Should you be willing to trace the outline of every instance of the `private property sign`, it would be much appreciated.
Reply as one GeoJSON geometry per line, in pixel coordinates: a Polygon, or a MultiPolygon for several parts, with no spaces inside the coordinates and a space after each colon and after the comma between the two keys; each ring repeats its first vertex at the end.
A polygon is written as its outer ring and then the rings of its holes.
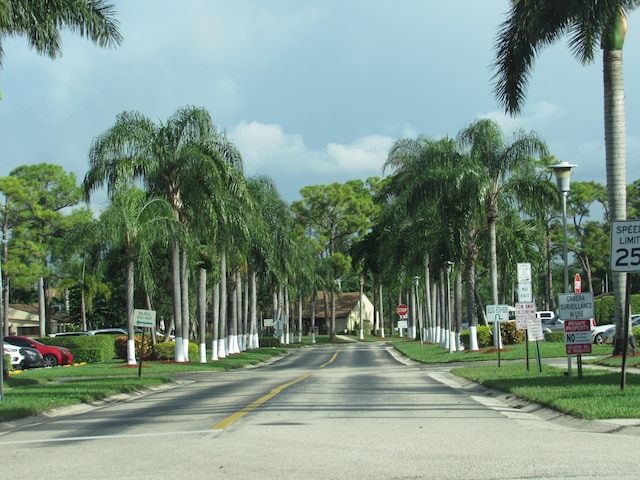
{"type": "Polygon", "coordinates": [[[576,320],[565,320],[564,324],[566,347],[566,351],[567,355],[575,355],[588,354],[592,352],[591,319],[578,319],[576,320]]]}

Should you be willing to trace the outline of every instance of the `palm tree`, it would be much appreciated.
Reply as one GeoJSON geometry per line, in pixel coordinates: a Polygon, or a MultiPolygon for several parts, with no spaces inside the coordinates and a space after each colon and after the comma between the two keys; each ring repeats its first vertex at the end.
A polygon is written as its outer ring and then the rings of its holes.
{"type": "Polygon", "coordinates": [[[526,205],[530,205],[542,196],[541,191],[542,186],[535,174],[535,162],[532,155],[537,154],[541,156],[547,155],[546,143],[533,133],[527,134],[522,131],[517,131],[511,144],[506,141],[500,128],[493,119],[480,119],[463,129],[458,136],[460,145],[469,147],[469,153],[477,180],[474,201],[484,203],[487,226],[491,299],[493,305],[499,304],[498,284],[497,247],[496,224],[499,217],[499,203],[502,197],[513,198],[526,205]]]}
{"type": "Polygon", "coordinates": [[[146,198],[145,192],[134,187],[116,193],[111,204],[102,214],[100,218],[103,239],[107,244],[107,249],[120,249],[124,254],[126,266],[126,294],[128,339],[127,344],[127,360],[129,364],[136,364],[135,351],[133,318],[134,312],[134,269],[136,263],[145,263],[150,255],[151,245],[156,239],[169,236],[172,229],[173,216],[170,205],[163,199],[159,197],[146,198]]]}
{"type": "MultiPolygon", "coordinates": [[[[501,25],[496,42],[495,80],[495,92],[498,99],[508,113],[519,114],[524,102],[527,84],[535,58],[541,49],[556,42],[565,35],[569,36],[569,46],[574,56],[583,64],[593,63],[598,47],[603,50],[604,128],[606,155],[607,187],[611,220],[626,220],[626,127],[624,106],[623,63],[622,51],[627,27],[626,15],[640,6],[640,0],[559,1],[546,0],[533,2],[513,1],[508,17],[501,25]]],[[[626,278],[624,272],[612,272],[612,281],[615,295],[616,339],[614,353],[620,354],[624,348],[623,321],[625,302],[626,278]]]]}
{"type": "MultiPolygon", "coordinates": [[[[190,198],[215,198],[220,193],[211,189],[223,183],[229,192],[239,192],[242,187],[231,160],[238,164],[242,162],[236,150],[223,133],[217,131],[207,111],[201,108],[189,106],[180,109],[163,124],[157,124],[138,112],[124,112],[117,116],[115,125],[95,139],[90,149],[90,168],[84,179],[85,195],[88,199],[93,191],[106,184],[108,194],[112,196],[121,185],[142,180],[148,193],[163,197],[171,204],[175,219],[186,225],[188,218],[185,213],[185,191],[190,198]],[[211,176],[223,179],[219,181],[210,181],[211,176]],[[200,177],[200,182],[193,180],[200,177]]],[[[181,265],[184,261],[181,251],[184,247],[177,238],[173,240],[171,254],[171,262],[176,348],[176,361],[185,361],[184,344],[189,338],[188,318],[183,318],[183,302],[185,298],[181,288],[181,265]]],[[[195,212],[205,204],[191,206],[191,211],[195,212]]]]}
{"type": "Polygon", "coordinates": [[[119,29],[119,23],[115,18],[115,8],[103,0],[67,0],[55,2],[46,2],[30,0],[0,0],[0,68],[4,57],[3,39],[7,37],[23,36],[27,38],[30,47],[36,50],[38,54],[46,55],[53,59],[62,54],[61,30],[68,29],[85,37],[101,47],[113,47],[119,45],[123,39],[119,29]]]}

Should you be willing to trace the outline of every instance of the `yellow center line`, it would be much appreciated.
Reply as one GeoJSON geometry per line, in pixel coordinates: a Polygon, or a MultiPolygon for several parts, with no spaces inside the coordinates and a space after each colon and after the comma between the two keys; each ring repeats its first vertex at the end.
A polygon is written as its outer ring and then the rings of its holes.
{"type": "Polygon", "coordinates": [[[293,385],[310,377],[313,373],[308,373],[292,381],[282,385],[274,389],[270,392],[239,411],[229,416],[211,428],[213,429],[222,429],[226,428],[253,410],[278,394],[283,390],[293,385]]]}
{"type": "MultiPolygon", "coordinates": [[[[285,389],[293,385],[310,377],[313,373],[308,373],[292,381],[275,388],[270,392],[239,411],[227,417],[212,427],[212,430],[223,429],[227,427],[278,394],[285,389]]],[[[339,348],[329,361],[319,367],[319,368],[323,368],[335,361],[340,351],[339,348]]]]}
{"type": "Polygon", "coordinates": [[[325,367],[330,364],[334,362],[340,351],[340,349],[338,349],[334,354],[330,360],[324,364],[319,367],[320,369],[325,367]]]}

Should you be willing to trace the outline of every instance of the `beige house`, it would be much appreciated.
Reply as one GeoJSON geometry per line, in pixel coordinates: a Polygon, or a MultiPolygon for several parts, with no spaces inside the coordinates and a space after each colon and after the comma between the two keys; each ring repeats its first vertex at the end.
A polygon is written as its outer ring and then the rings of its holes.
{"type": "MultiPolygon", "coordinates": [[[[8,324],[10,333],[15,335],[34,336],[39,336],[40,331],[39,324],[39,310],[37,306],[22,304],[10,304],[8,314],[8,324]]],[[[53,331],[57,331],[57,325],[64,320],[59,315],[51,315],[53,331]]]]}
{"type": "MultiPolygon", "coordinates": [[[[343,292],[335,294],[336,305],[335,324],[337,333],[348,331],[360,330],[360,292],[343,292]]],[[[324,294],[322,291],[317,293],[315,304],[315,326],[320,333],[326,334],[329,330],[331,311],[330,303],[331,299],[329,294],[327,298],[328,302],[328,307],[325,312],[325,305],[324,294]]],[[[365,332],[368,333],[373,329],[374,307],[372,303],[364,293],[362,299],[362,311],[363,327],[365,332]]],[[[311,313],[310,304],[307,304],[302,314],[303,328],[304,332],[310,332],[311,328],[311,313]]]]}

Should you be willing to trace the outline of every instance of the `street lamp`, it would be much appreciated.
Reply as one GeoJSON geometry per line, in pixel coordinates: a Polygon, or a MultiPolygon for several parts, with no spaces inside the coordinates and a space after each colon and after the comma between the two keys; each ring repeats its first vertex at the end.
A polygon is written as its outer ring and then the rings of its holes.
{"type": "Polygon", "coordinates": [[[414,283],[414,292],[413,296],[414,300],[413,310],[414,320],[414,328],[418,327],[418,334],[421,340],[421,343],[423,343],[423,336],[421,320],[419,300],[419,281],[420,277],[415,275],[413,279],[414,283]]]}
{"type": "MultiPolygon", "coordinates": [[[[564,161],[562,162],[551,166],[556,177],[558,189],[562,196],[562,209],[563,231],[563,249],[564,271],[564,293],[569,293],[568,258],[567,233],[567,199],[570,189],[571,168],[578,166],[564,161]]],[[[567,355],[568,371],[568,377],[571,378],[571,357],[567,355]]],[[[579,369],[580,371],[580,356],[578,356],[578,361],[579,369]]]]}
{"type": "Polygon", "coordinates": [[[568,259],[567,232],[567,199],[570,189],[571,168],[578,166],[564,161],[562,162],[551,166],[556,177],[558,189],[562,196],[562,207],[563,229],[563,248],[564,270],[564,293],[569,293],[568,259]]]}

